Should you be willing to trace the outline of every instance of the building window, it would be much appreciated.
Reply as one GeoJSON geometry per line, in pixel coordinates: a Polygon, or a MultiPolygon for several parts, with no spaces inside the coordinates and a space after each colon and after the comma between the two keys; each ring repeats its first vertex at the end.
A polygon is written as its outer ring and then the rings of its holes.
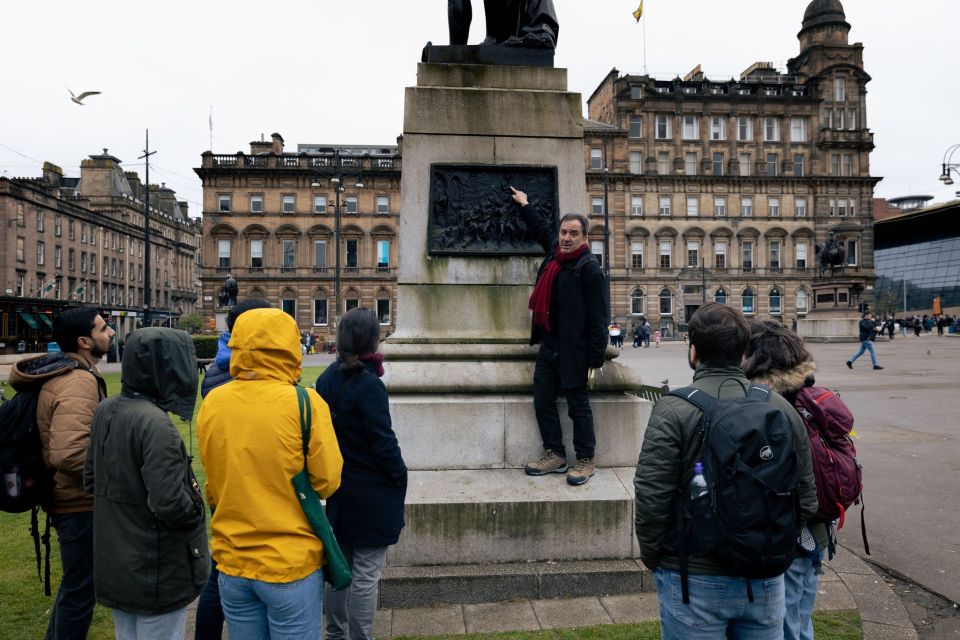
{"type": "Polygon", "coordinates": [[[631,215],[636,216],[643,216],[643,197],[638,195],[631,195],[631,215]]]}
{"type": "Polygon", "coordinates": [[[780,217],[780,199],[775,197],[768,198],[768,215],[771,217],[780,217]]]}
{"type": "Polygon", "coordinates": [[[712,155],[712,175],[719,176],[723,176],[724,158],[724,154],[719,152],[714,152],[712,155]]]}
{"type": "Polygon", "coordinates": [[[313,311],[314,313],[313,324],[317,326],[324,326],[328,324],[328,299],[315,299],[313,302],[313,311]]]}
{"type": "Polygon", "coordinates": [[[642,99],[643,95],[643,86],[634,85],[630,87],[630,99],[642,99]]]}
{"type": "Polygon", "coordinates": [[[250,195],[250,213],[263,213],[263,204],[264,200],[262,195],[250,195]]]}
{"type": "Polygon", "coordinates": [[[805,174],[805,159],[803,154],[793,154],[793,172],[794,176],[799,177],[803,177],[805,174]]]}
{"type": "Polygon", "coordinates": [[[281,211],[285,214],[295,214],[295,194],[283,194],[282,197],[282,207],[281,211]]]}
{"type": "Polygon", "coordinates": [[[662,269],[668,269],[672,268],[672,241],[661,241],[659,244],[659,267],[662,269]]]}
{"type": "Polygon", "coordinates": [[[377,271],[388,271],[390,263],[389,254],[389,240],[378,240],[376,244],[377,260],[377,271]]]}
{"type": "Polygon", "coordinates": [[[290,298],[283,298],[281,301],[281,307],[282,311],[286,313],[292,317],[296,320],[296,299],[290,298]]]}
{"type": "Polygon", "coordinates": [[[722,304],[726,304],[728,296],[727,292],[722,288],[718,288],[715,294],[714,298],[716,303],[722,304]]]}
{"type": "Polygon", "coordinates": [[[726,202],[727,204],[726,196],[714,196],[714,215],[718,217],[726,217],[726,202]]]}
{"type": "Polygon", "coordinates": [[[782,245],[780,241],[771,241],[769,244],[769,264],[770,268],[779,271],[781,268],[781,249],[782,245]]]}
{"type": "Polygon", "coordinates": [[[840,154],[831,154],[831,175],[835,176],[839,176],[840,172],[840,154]]]}
{"type": "Polygon", "coordinates": [[[846,260],[847,266],[857,266],[858,262],[857,255],[858,254],[857,250],[858,242],[854,238],[846,242],[847,247],[846,260]]]}
{"type": "MultiPolygon", "coordinates": [[[[73,220],[68,220],[68,240],[75,240],[76,235],[75,234],[75,226],[73,220]]],[[[23,226],[23,225],[18,222],[18,226],[23,226]]]]}
{"type": "Polygon", "coordinates": [[[806,217],[807,213],[807,205],[806,198],[795,198],[795,213],[797,217],[806,217]]]}
{"type": "Polygon", "coordinates": [[[659,196],[659,216],[671,216],[671,196],[659,196]]]}
{"type": "Polygon", "coordinates": [[[725,118],[721,116],[712,116],[710,119],[710,140],[715,141],[721,141],[726,139],[725,128],[725,118]]]}
{"type": "Polygon", "coordinates": [[[643,135],[643,117],[638,115],[631,115],[629,118],[629,130],[628,137],[634,139],[642,139],[643,135]]]}
{"type": "Polygon", "coordinates": [[[845,217],[847,213],[847,200],[844,198],[837,200],[837,213],[838,217],[845,217]]]}
{"type": "Polygon", "coordinates": [[[725,270],[727,267],[727,241],[714,241],[714,268],[721,270],[725,270]]]}
{"type": "Polygon", "coordinates": [[[843,154],[842,158],[843,162],[843,175],[848,177],[853,175],[853,154],[843,154]]]}
{"type": "Polygon", "coordinates": [[[746,315],[751,315],[755,313],[755,294],[753,290],[748,288],[742,292],[742,312],[746,315]]]}
{"type": "Polygon", "coordinates": [[[793,117],[791,120],[791,142],[797,143],[807,142],[807,119],[802,117],[793,117]]]}
{"type": "Polygon", "coordinates": [[[44,232],[44,211],[37,208],[36,215],[36,227],[38,232],[44,232]]]}
{"type": "Polygon", "coordinates": [[[389,325],[391,321],[390,314],[390,310],[391,302],[389,298],[377,298],[376,303],[378,320],[381,325],[389,325]]]}
{"type": "Polygon", "coordinates": [[[629,154],[629,169],[630,173],[637,174],[642,173],[642,156],[641,152],[637,151],[631,151],[629,154]]]}
{"type": "Polygon", "coordinates": [[[603,212],[603,197],[591,197],[591,213],[594,215],[601,215],[603,212]]]}
{"type": "Polygon", "coordinates": [[[62,237],[62,225],[61,216],[57,215],[54,221],[55,226],[54,227],[54,232],[56,237],[62,237]]]}
{"type": "Polygon", "coordinates": [[[845,78],[838,77],[834,79],[834,102],[845,102],[845,78]]]}
{"type": "Polygon", "coordinates": [[[672,298],[672,294],[669,289],[665,288],[659,292],[659,312],[661,316],[668,316],[672,315],[672,306],[673,302],[672,298]]]}
{"type": "Polygon", "coordinates": [[[218,194],[218,212],[231,212],[231,194],[218,194]]]}
{"type": "Polygon", "coordinates": [[[259,269],[263,267],[263,240],[259,239],[250,240],[250,267],[259,269]]]}
{"type": "Polygon", "coordinates": [[[36,248],[36,265],[44,265],[45,259],[45,247],[44,242],[38,240],[36,248]]]}
{"type": "MultiPolygon", "coordinates": [[[[88,255],[86,251],[81,252],[80,269],[80,273],[86,273],[88,264],[88,255]]],[[[131,267],[130,273],[132,278],[133,273],[133,269],[131,267]]]]}
{"type": "Polygon", "coordinates": [[[662,151],[657,153],[657,175],[669,175],[669,153],[662,151]]]}
{"type": "Polygon", "coordinates": [[[360,302],[358,298],[352,297],[347,297],[345,300],[345,311],[348,311],[352,309],[360,306],[360,302]]]}
{"type": "Polygon", "coordinates": [[[835,129],[840,130],[844,129],[845,115],[845,110],[841,109],[834,110],[833,123],[835,129]]]}
{"type": "Polygon", "coordinates": [[[590,153],[590,169],[603,169],[602,151],[600,148],[591,148],[590,153]]]}
{"type": "Polygon", "coordinates": [[[780,123],[778,118],[774,117],[766,117],[764,120],[764,140],[767,142],[776,142],[780,141],[780,123]]]}
{"type": "Polygon", "coordinates": [[[72,272],[75,268],[75,249],[69,247],[68,252],[68,270],[72,272]]]}
{"type": "Polygon", "coordinates": [[[688,217],[695,217],[699,215],[699,196],[688,196],[686,203],[686,212],[688,217]]]}
{"type": "Polygon", "coordinates": [[[376,196],[376,214],[387,214],[390,212],[389,201],[389,197],[381,195],[382,196],[376,196]]]}
{"type": "Polygon", "coordinates": [[[591,251],[596,257],[601,266],[603,266],[603,241],[595,240],[591,242],[591,251]]]}
{"type": "Polygon", "coordinates": [[[645,311],[645,299],[643,291],[639,288],[635,288],[630,295],[631,315],[644,315],[645,311]]]}
{"type": "MultiPolygon", "coordinates": [[[[97,271],[98,259],[96,253],[91,253],[90,258],[90,271],[91,275],[96,275],[97,271]]],[[[142,269],[142,264],[140,268],[142,269]]],[[[94,298],[96,296],[91,296],[94,298]]]]}
{"type": "Polygon", "coordinates": [[[318,240],[314,242],[314,267],[317,269],[323,269],[326,265],[326,254],[327,242],[318,240]]]}
{"type": "Polygon", "coordinates": [[[803,314],[807,313],[809,306],[809,298],[808,293],[805,289],[801,289],[797,291],[796,300],[796,310],[798,314],[803,314]]]}
{"type": "Polygon", "coordinates": [[[798,242],[795,247],[796,259],[796,265],[797,269],[804,270],[807,268],[808,251],[808,244],[805,242],[798,242]]]}
{"type": "Polygon", "coordinates": [[[779,289],[774,289],[770,291],[769,298],[769,314],[777,316],[782,315],[782,294],[779,289]]]}
{"type": "Polygon", "coordinates": [[[230,268],[230,240],[220,239],[218,242],[218,256],[219,260],[218,264],[220,268],[230,268]]]}
{"type": "Polygon", "coordinates": [[[684,173],[691,176],[697,174],[697,154],[694,152],[686,152],[684,155],[684,173]]]}
{"type": "Polygon", "coordinates": [[[747,272],[752,271],[754,265],[753,262],[753,253],[754,245],[753,241],[742,241],[742,266],[744,271],[747,272]]]}
{"type": "Polygon", "coordinates": [[[644,242],[633,242],[631,245],[631,267],[634,269],[642,269],[644,262],[643,258],[644,250],[644,242]]]}
{"type": "Polygon", "coordinates": [[[847,125],[848,130],[854,130],[858,127],[856,125],[857,119],[857,113],[855,109],[848,110],[847,125]]]}
{"type": "Polygon", "coordinates": [[[289,269],[295,268],[295,250],[296,244],[294,240],[282,240],[282,268],[289,269]]]}
{"type": "Polygon", "coordinates": [[[346,268],[353,270],[358,269],[358,249],[359,241],[355,239],[350,239],[345,242],[346,250],[346,268]]]}
{"type": "Polygon", "coordinates": [[[692,115],[684,115],[682,121],[682,138],[685,140],[699,140],[699,117],[692,115]]]}
{"type": "Polygon", "coordinates": [[[741,216],[746,217],[751,217],[753,214],[753,201],[752,197],[741,197],[741,216]]]}
{"type": "Polygon", "coordinates": [[[751,175],[751,157],[749,153],[741,153],[738,160],[739,166],[739,175],[746,177],[751,175]]]}
{"type": "Polygon", "coordinates": [[[737,126],[737,141],[752,141],[753,137],[753,121],[751,117],[740,116],[742,117],[738,117],[737,126]]]}
{"type": "Polygon", "coordinates": [[[700,241],[687,241],[687,267],[700,267],[700,241]]]}
{"type": "Polygon", "coordinates": [[[656,115],[656,122],[655,139],[668,139],[672,138],[671,116],[667,115],[656,115]]]}
{"type": "Polygon", "coordinates": [[[358,198],[355,196],[349,196],[345,198],[346,208],[346,213],[351,214],[358,214],[358,198]]]}
{"type": "Polygon", "coordinates": [[[778,154],[771,153],[767,154],[766,171],[767,176],[778,176],[778,154]]]}
{"type": "Polygon", "coordinates": [[[56,269],[60,269],[62,261],[62,247],[58,245],[55,248],[55,261],[54,265],[56,269]]]}

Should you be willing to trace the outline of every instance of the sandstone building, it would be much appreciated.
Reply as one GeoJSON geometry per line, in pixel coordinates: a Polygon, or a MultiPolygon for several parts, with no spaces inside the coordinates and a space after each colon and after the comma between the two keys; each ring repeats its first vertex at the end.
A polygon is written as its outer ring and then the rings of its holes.
{"type": "Polygon", "coordinates": [[[397,247],[396,237],[399,221],[401,157],[397,146],[339,146],[300,144],[296,153],[285,152],[283,138],[275,132],[268,141],[251,142],[249,154],[202,154],[201,166],[195,170],[203,182],[203,318],[222,323],[226,309],[218,306],[217,294],[230,274],[238,281],[239,299],[263,298],[293,315],[302,332],[315,334],[328,343],[335,339],[336,319],[351,307],[364,306],[377,311],[384,333],[395,328],[397,247]],[[336,261],[338,217],[340,257],[339,270],[336,261]],[[340,284],[340,307],[337,311],[337,280],[340,284]]]}
{"type": "MultiPolygon", "coordinates": [[[[65,177],[59,167],[45,162],[41,178],[0,178],[0,219],[4,227],[0,239],[0,267],[5,285],[0,298],[0,353],[43,350],[51,338],[52,314],[70,305],[94,305],[115,322],[121,339],[142,320],[144,307],[144,208],[145,188],[136,172],[124,172],[118,159],[105,151],[82,161],[80,178],[65,177]]],[[[177,201],[175,191],[162,186],[151,186],[151,323],[175,326],[177,317],[198,311],[197,264],[200,225],[187,217],[187,203],[177,201]]]]}
{"type": "Polygon", "coordinates": [[[850,28],[839,0],[815,0],[807,7],[799,34],[800,51],[782,73],[768,63],[754,63],[735,80],[711,81],[698,65],[684,78],[663,80],[611,71],[589,98],[584,133],[592,248],[599,255],[603,253],[604,207],[608,205],[612,315],[629,325],[642,316],[673,333],[681,332],[693,311],[705,300],[716,300],[739,307],[749,316],[771,316],[789,324],[814,309],[813,284],[817,277],[815,243],[824,244],[831,230],[846,248],[845,275],[855,279],[859,294],[839,301],[852,307],[870,301],[874,276],[872,212],[875,178],[870,176],[869,155],[874,146],[867,119],[866,86],[871,77],[863,69],[863,44],[848,42],[850,28]]]}

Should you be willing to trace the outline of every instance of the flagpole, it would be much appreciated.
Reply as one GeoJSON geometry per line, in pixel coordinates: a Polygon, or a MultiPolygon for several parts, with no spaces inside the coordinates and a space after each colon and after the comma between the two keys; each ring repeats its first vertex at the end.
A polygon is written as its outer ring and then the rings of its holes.
{"type": "Polygon", "coordinates": [[[644,75],[648,75],[647,59],[646,40],[646,16],[642,16],[643,22],[642,31],[643,29],[643,71],[644,75]]]}

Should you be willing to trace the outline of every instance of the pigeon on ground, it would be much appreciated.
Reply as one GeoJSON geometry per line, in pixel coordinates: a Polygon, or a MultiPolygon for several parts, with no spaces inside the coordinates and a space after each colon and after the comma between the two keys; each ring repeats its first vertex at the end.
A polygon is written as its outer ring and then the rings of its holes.
{"type": "Polygon", "coordinates": [[[81,102],[87,97],[93,95],[97,95],[102,92],[96,91],[87,91],[80,94],[76,96],[68,87],[68,92],[70,93],[72,102],[82,106],[85,103],[81,102]]]}

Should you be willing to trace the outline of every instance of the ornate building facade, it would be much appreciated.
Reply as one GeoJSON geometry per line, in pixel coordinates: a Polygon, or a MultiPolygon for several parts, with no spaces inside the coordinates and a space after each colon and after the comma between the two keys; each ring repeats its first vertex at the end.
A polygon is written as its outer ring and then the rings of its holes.
{"type": "Polygon", "coordinates": [[[82,161],[80,178],[65,177],[59,167],[45,162],[41,178],[0,178],[0,219],[4,227],[0,239],[0,260],[5,286],[0,299],[0,353],[43,350],[51,339],[53,313],[72,305],[96,306],[115,325],[121,339],[143,319],[144,268],[151,268],[151,323],[173,325],[180,316],[195,312],[199,297],[197,268],[200,223],[187,216],[187,203],[177,201],[175,192],[162,185],[150,188],[151,265],[144,265],[144,202],[147,193],[136,172],[123,172],[121,161],[106,151],[82,161]]]}
{"type": "Polygon", "coordinates": [[[737,306],[749,316],[774,317],[788,324],[815,309],[813,286],[818,276],[816,246],[825,244],[830,231],[845,247],[844,276],[855,280],[857,293],[838,302],[854,307],[871,300],[874,275],[872,212],[874,186],[880,179],[870,176],[869,155],[874,146],[867,119],[866,86],[871,77],[863,69],[862,43],[849,44],[850,27],[839,0],[815,0],[808,5],[799,34],[800,52],[781,73],[768,63],[753,63],[738,80],[710,81],[699,65],[685,77],[666,81],[643,75],[622,75],[614,68],[590,96],[584,132],[592,250],[602,257],[608,219],[612,315],[630,325],[644,315],[653,325],[677,334],[703,301],[714,300],[737,306]]]}
{"type": "Polygon", "coordinates": [[[269,141],[252,141],[249,155],[241,152],[229,155],[204,152],[201,166],[195,170],[203,182],[203,226],[204,248],[202,263],[203,313],[207,326],[222,328],[226,309],[218,303],[218,294],[230,274],[238,281],[238,299],[263,298],[294,316],[302,333],[314,334],[328,343],[335,339],[336,321],[347,309],[361,305],[377,311],[384,333],[395,328],[397,253],[396,239],[400,212],[400,151],[398,146],[338,146],[302,144],[295,153],[285,152],[283,138],[275,132],[269,141]]]}

